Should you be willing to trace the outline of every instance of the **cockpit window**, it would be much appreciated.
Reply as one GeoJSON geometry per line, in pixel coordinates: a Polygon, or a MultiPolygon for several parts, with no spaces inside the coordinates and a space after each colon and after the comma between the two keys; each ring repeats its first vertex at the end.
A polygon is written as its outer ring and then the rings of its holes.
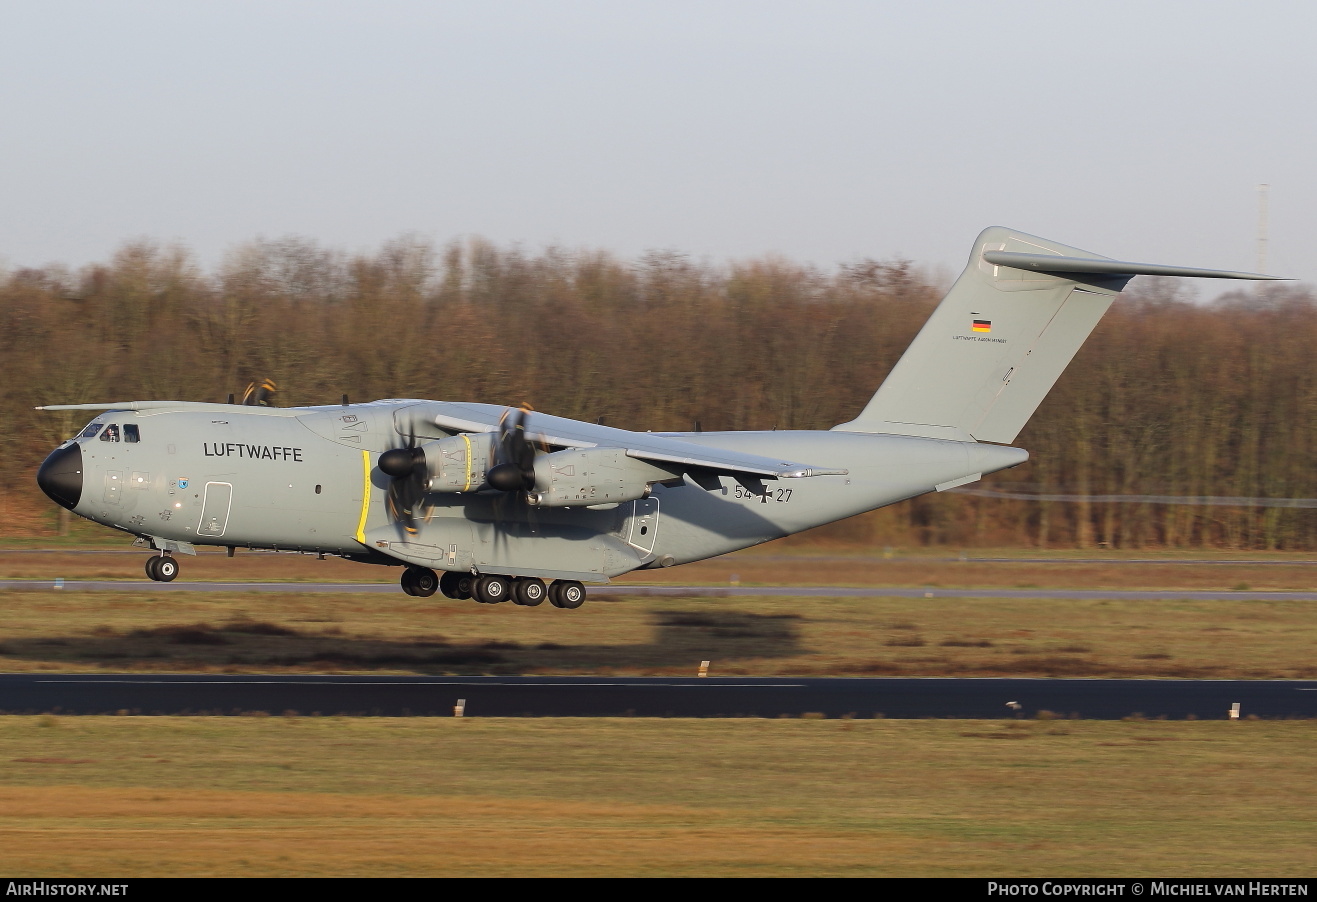
{"type": "Polygon", "coordinates": [[[100,436],[100,440],[107,442],[116,442],[120,441],[120,436],[118,424],[108,424],[100,436]]]}
{"type": "Polygon", "coordinates": [[[140,441],[139,427],[135,424],[124,424],[123,429],[123,433],[124,441],[130,443],[136,443],[140,441]]]}
{"type": "Polygon", "coordinates": [[[79,437],[88,438],[94,437],[103,428],[103,424],[93,422],[90,424],[81,432],[79,437]]]}

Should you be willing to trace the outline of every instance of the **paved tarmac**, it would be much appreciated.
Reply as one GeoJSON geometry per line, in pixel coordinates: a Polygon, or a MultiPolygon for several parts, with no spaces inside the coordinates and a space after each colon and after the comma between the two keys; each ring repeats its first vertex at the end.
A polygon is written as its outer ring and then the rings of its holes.
{"type": "Polygon", "coordinates": [[[460,703],[465,717],[799,717],[974,718],[1003,719],[1036,717],[1041,711],[1093,719],[1118,719],[1123,717],[1226,719],[1236,703],[1242,717],[1283,718],[1317,716],[1317,681],[1244,681],[885,678],[780,679],[729,678],[467,677],[397,676],[64,675],[42,674],[0,674],[0,712],[15,714],[55,713],[62,714],[213,715],[296,712],[301,715],[452,716],[460,703]]]}

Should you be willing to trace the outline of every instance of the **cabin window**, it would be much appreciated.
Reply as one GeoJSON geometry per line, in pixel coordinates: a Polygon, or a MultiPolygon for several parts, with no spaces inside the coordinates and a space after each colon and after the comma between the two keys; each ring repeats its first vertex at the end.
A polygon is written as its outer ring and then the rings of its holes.
{"type": "Polygon", "coordinates": [[[117,424],[108,424],[100,436],[100,441],[112,442],[116,442],[120,441],[119,428],[117,424]]]}
{"type": "Polygon", "coordinates": [[[130,443],[136,443],[140,441],[139,427],[135,424],[124,424],[123,429],[123,433],[124,441],[130,443]]]}
{"type": "Polygon", "coordinates": [[[103,428],[103,424],[93,422],[85,427],[85,429],[80,433],[80,437],[89,438],[95,437],[99,431],[103,428]]]}

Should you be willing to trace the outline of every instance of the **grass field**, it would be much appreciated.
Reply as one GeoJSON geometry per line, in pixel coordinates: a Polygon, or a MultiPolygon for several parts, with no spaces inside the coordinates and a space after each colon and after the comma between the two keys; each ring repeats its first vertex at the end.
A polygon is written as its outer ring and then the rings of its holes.
{"type": "MultiPolygon", "coordinates": [[[[18,876],[335,875],[588,875],[1309,876],[1317,830],[1317,723],[1309,721],[1037,721],[400,719],[287,717],[188,718],[12,716],[0,720],[0,871],[18,876]]],[[[598,597],[576,612],[384,595],[300,593],[295,579],[393,578],[396,572],[300,557],[240,554],[189,559],[185,578],[291,579],[286,593],[152,593],[29,589],[0,591],[0,670],[104,671],[694,674],[700,660],[712,660],[714,675],[937,675],[1312,678],[1316,629],[1312,603],[1260,601],[1092,601],[744,596],[598,597]]],[[[736,556],[646,577],[709,585],[796,584],[1258,589],[1304,589],[1317,571],[1297,558],[1202,564],[977,563],[943,555],[914,558],[791,553],[736,556]]],[[[4,553],[5,576],[139,576],[139,556],[4,553]]]]}
{"type": "Polygon", "coordinates": [[[0,718],[0,871],[13,875],[589,875],[1310,876],[1317,823],[1310,796],[1317,783],[1317,724],[1310,722],[1205,722],[746,720],[517,720],[281,718],[0,718]]]}
{"type": "Polygon", "coordinates": [[[199,593],[149,594],[0,591],[0,670],[380,673],[693,675],[701,660],[710,660],[715,675],[910,675],[1232,678],[1317,678],[1315,603],[1275,601],[1059,601],[1048,599],[938,599],[756,596],[596,599],[577,611],[413,598],[401,594],[199,593]]]}
{"type": "MultiPolygon", "coordinates": [[[[121,591],[84,592],[46,588],[0,591],[0,670],[279,672],[400,672],[483,674],[693,674],[701,660],[711,660],[715,675],[911,675],[1238,678],[1317,678],[1317,603],[1246,598],[1216,601],[959,598],[724,596],[698,590],[680,597],[597,596],[577,611],[413,598],[402,594],[302,594],[292,580],[286,592],[150,593],[135,591],[142,555],[5,553],[0,566],[45,578],[128,575],[121,591]]],[[[1206,558],[1201,563],[973,562],[946,556],[892,560],[840,555],[759,553],[734,556],[685,568],[631,575],[630,580],[685,576],[690,583],[708,585],[815,584],[1056,588],[1251,589],[1309,589],[1317,568],[1282,555],[1249,563],[1206,558]]],[[[392,581],[398,571],[293,555],[205,555],[185,561],[185,578],[267,579],[280,566],[286,577],[338,580],[347,575],[392,581]]]]}

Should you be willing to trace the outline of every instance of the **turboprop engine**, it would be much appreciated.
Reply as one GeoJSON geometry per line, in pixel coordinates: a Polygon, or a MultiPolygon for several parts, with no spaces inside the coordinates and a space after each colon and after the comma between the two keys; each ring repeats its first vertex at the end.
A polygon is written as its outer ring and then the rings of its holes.
{"type": "Polygon", "coordinates": [[[477,491],[488,486],[487,476],[498,439],[494,433],[472,434],[463,433],[438,441],[422,445],[431,476],[429,489],[433,492],[466,492],[477,491]]]}
{"type": "Polygon", "coordinates": [[[680,478],[680,471],[630,457],[623,448],[586,448],[537,453],[518,425],[492,433],[465,433],[383,453],[379,460],[380,469],[393,478],[392,487],[400,520],[410,521],[428,493],[461,493],[491,490],[521,495],[529,506],[564,507],[615,504],[649,497],[653,483],[680,478]]]}
{"type": "Polygon", "coordinates": [[[507,491],[524,490],[527,503],[533,506],[560,507],[618,503],[648,497],[653,483],[674,478],[677,474],[627,456],[623,448],[570,449],[536,456],[533,463],[533,481],[526,478],[527,487],[519,483],[512,485],[488,474],[494,471],[487,467],[498,441],[494,434],[461,434],[441,441],[424,443],[417,450],[423,453],[429,476],[428,492],[471,492],[491,488],[507,491]]]}
{"type": "Polygon", "coordinates": [[[422,492],[456,492],[477,491],[487,486],[486,473],[498,437],[491,434],[460,434],[443,440],[426,442],[417,446],[390,450],[381,455],[379,462],[380,469],[396,480],[407,479],[417,483],[416,488],[422,492]]]}
{"type": "Polygon", "coordinates": [[[623,448],[593,448],[565,450],[537,457],[534,465],[535,481],[534,489],[527,492],[526,501],[533,506],[550,507],[584,506],[619,503],[649,497],[653,483],[675,478],[677,474],[628,456],[623,448]]]}

